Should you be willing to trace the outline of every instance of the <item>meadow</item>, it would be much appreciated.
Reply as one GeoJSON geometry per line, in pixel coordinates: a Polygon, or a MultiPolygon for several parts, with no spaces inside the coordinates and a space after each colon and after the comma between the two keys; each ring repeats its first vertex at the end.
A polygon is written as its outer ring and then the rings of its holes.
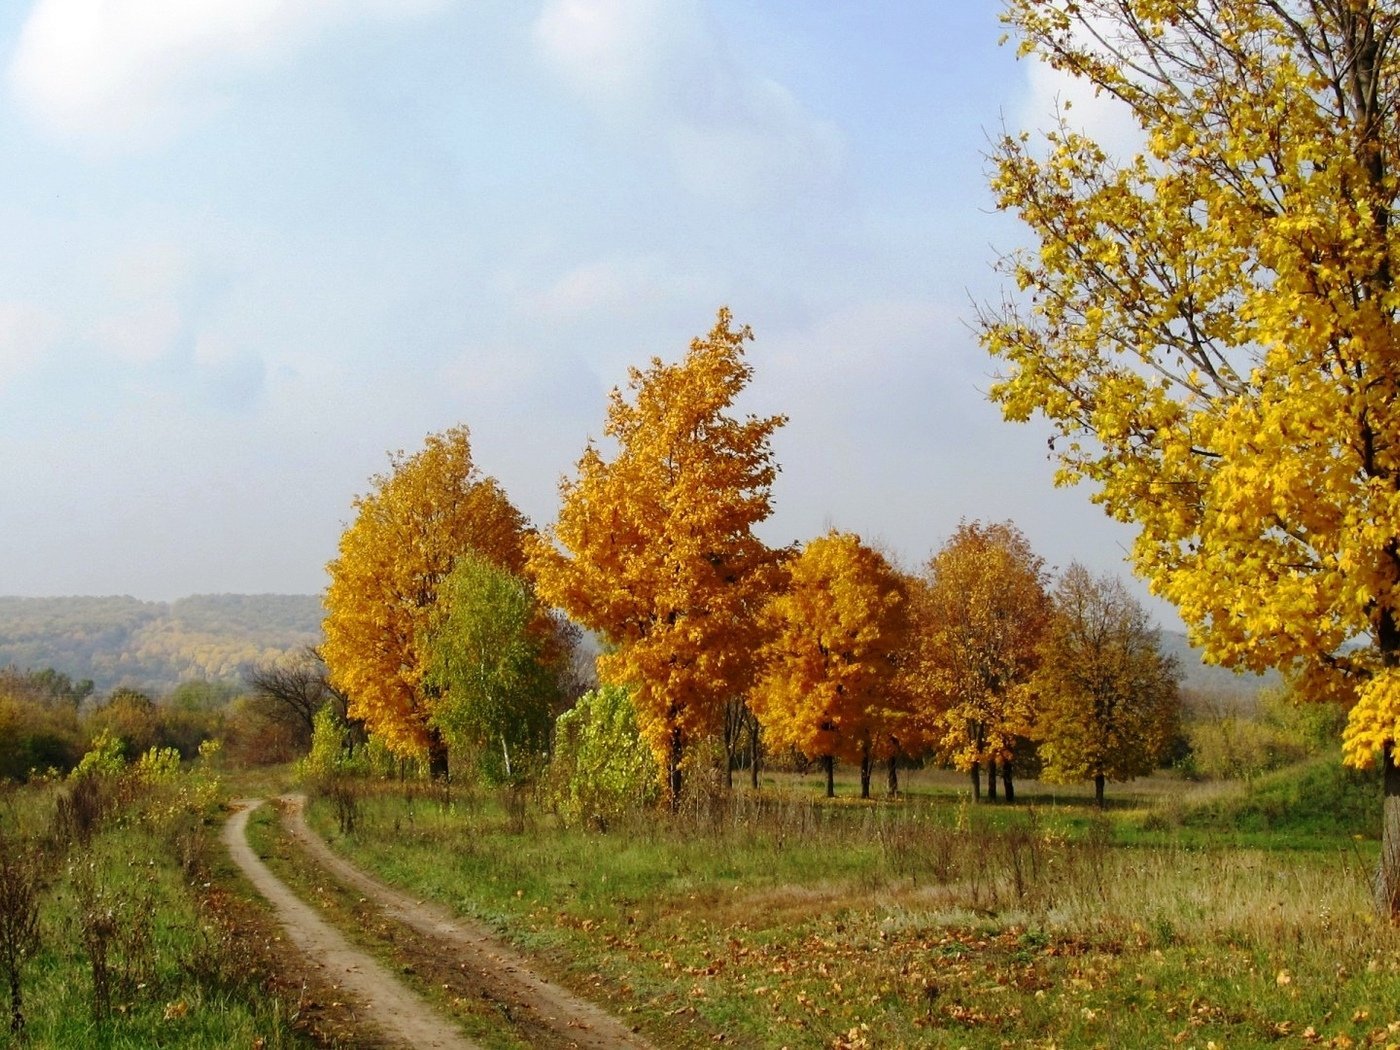
{"type": "MultiPolygon", "coordinates": [[[[821,799],[816,781],[772,777],[762,790],[695,792],[678,815],[640,814],[605,832],[563,828],[542,805],[458,786],[445,794],[411,782],[362,785],[355,791],[353,832],[341,833],[347,801],[314,800],[311,821],[344,854],[388,881],[480,920],[541,959],[557,979],[609,1005],[662,1046],[847,1047],[1400,1046],[1400,935],[1373,914],[1368,886],[1377,846],[1366,836],[1379,806],[1377,786],[1325,757],[1241,784],[1198,786],[1160,777],[1127,787],[1103,815],[1079,791],[1027,785],[1016,807],[968,805],[961,778],[936,772],[910,774],[901,799],[867,802],[821,799]]],[[[338,907],[350,918],[356,900],[342,893],[338,907]]],[[[295,868],[295,850],[269,847],[295,868]]],[[[381,934],[392,958],[392,930],[381,934]]]]}

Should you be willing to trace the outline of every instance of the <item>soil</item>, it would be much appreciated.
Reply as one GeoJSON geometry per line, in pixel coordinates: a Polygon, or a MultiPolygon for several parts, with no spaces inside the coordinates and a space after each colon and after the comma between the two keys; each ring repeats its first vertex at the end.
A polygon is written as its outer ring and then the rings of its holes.
{"type": "Polygon", "coordinates": [[[407,927],[416,937],[398,938],[399,946],[410,950],[413,966],[437,980],[443,967],[454,972],[458,987],[465,981],[467,989],[456,994],[492,1001],[516,1036],[530,1046],[555,1050],[652,1050],[651,1044],[631,1028],[601,1008],[539,974],[523,956],[505,944],[489,930],[441,907],[423,902],[372,877],[337,854],[306,825],[303,815],[304,796],[292,795],[281,798],[286,830],[308,854],[337,880],[364,896],[389,921],[407,927]]]}
{"type": "Polygon", "coordinates": [[[320,962],[331,981],[343,987],[363,1011],[363,1022],[368,1028],[365,1043],[437,1050],[477,1050],[476,1046],[443,1020],[374,959],[354,947],[270,872],[250,847],[246,838],[247,819],[262,800],[240,800],[224,828],[224,839],[234,861],[258,890],[273,906],[289,940],[307,956],[320,962]]]}

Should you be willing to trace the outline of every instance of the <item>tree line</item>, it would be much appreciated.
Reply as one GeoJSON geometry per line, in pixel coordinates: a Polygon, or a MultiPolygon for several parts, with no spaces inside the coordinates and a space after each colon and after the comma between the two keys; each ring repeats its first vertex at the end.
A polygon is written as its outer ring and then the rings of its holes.
{"type": "Polygon", "coordinates": [[[906,572],[854,533],[834,531],[785,548],[769,547],[753,531],[771,512],[771,485],[778,471],[770,441],[784,418],[737,415],[733,404],[753,375],[743,353],[753,334],[722,309],[712,330],[674,364],[655,359],[610,396],[605,432],[610,454],[590,442],[562,488],[558,520],[550,530],[533,530],[497,483],[474,463],[465,426],[429,436],[421,451],[391,454],[389,471],[373,478],[329,568],[324,655],[333,683],[369,734],[400,754],[421,756],[440,774],[455,753],[498,782],[531,776],[543,767],[555,722],[582,691],[572,643],[582,627],[603,641],[595,668],[603,686],[624,687],[670,806],[679,804],[686,775],[711,744],[722,750],[726,774],[746,765],[756,784],[762,752],[794,751],[825,768],[830,795],[837,761],[855,764],[866,797],[878,762],[896,791],[899,763],[943,761],[969,773],[975,798],[1014,794],[1015,774],[1036,756],[1045,777],[1103,785],[1151,771],[1175,735],[1179,709],[1176,664],[1161,652],[1148,616],[1120,582],[1073,565],[1055,580],[1014,524],[965,522],[919,572],[906,572]]]}

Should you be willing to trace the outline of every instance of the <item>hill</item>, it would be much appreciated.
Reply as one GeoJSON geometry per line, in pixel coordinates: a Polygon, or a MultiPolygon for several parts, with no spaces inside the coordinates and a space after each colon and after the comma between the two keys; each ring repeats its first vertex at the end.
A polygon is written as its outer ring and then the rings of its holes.
{"type": "Polygon", "coordinates": [[[1227,668],[1205,663],[1200,649],[1191,646],[1184,632],[1161,630],[1159,634],[1161,651],[1166,654],[1175,656],[1183,673],[1182,688],[1191,693],[1247,702],[1253,699],[1261,689],[1277,686],[1282,681],[1275,671],[1265,675],[1239,674],[1227,668]]]}
{"type": "Polygon", "coordinates": [[[243,666],[321,642],[322,605],[319,595],[223,595],[195,595],[172,602],[148,602],[125,596],[32,598],[0,597],[0,667],[13,665],[20,669],[54,668],[75,680],[92,679],[99,694],[124,685],[160,694],[189,679],[236,680],[243,666]]]}

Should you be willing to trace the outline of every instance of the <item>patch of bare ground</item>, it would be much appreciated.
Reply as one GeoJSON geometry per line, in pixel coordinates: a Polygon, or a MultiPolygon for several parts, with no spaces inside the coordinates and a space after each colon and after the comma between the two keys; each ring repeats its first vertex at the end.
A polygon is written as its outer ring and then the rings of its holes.
{"type": "Polygon", "coordinates": [[[256,799],[235,803],[235,811],[225,825],[224,840],[231,857],[260,894],[271,903],[287,939],[312,966],[320,968],[337,997],[331,1001],[338,1006],[350,1004],[354,1020],[354,1031],[343,1043],[354,1046],[422,1048],[426,1050],[475,1050],[474,1045],[409,991],[402,982],[364,952],[357,949],[272,874],[247,842],[246,827],[249,814],[260,803],[256,799]]]}
{"type": "MultiPolygon", "coordinates": [[[[266,907],[227,889],[213,879],[200,894],[201,921],[205,938],[224,943],[238,973],[222,975],[227,979],[255,982],[261,993],[278,1001],[292,1028],[317,1047],[332,1050],[351,1047],[378,1050],[394,1045],[363,1023],[363,1005],[329,977],[324,967],[291,945],[273,914],[266,907]]],[[[204,956],[196,956],[194,966],[207,957],[216,966],[214,952],[204,956]]]]}
{"type": "Polygon", "coordinates": [[[522,1045],[552,1050],[651,1050],[651,1045],[640,1034],[598,1006],[541,975],[530,962],[487,929],[441,907],[424,902],[377,880],[338,855],[304,823],[300,795],[278,799],[286,830],[306,856],[355,896],[349,918],[387,947],[399,969],[443,994],[436,997],[455,1013],[493,1011],[522,1045]]]}

